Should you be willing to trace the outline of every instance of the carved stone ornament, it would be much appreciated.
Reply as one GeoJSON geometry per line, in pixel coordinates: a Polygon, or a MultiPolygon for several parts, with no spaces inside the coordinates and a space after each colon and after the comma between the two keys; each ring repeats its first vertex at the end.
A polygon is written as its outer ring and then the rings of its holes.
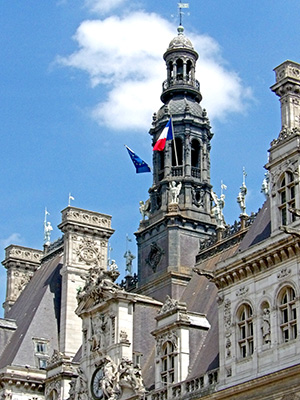
{"type": "Polygon", "coordinates": [[[120,332],[120,342],[123,343],[128,344],[130,343],[128,339],[128,335],[126,331],[122,330],[120,332]]]}
{"type": "Polygon", "coordinates": [[[105,270],[99,267],[93,267],[88,270],[87,275],[82,275],[81,278],[86,282],[83,288],[79,287],[77,290],[77,298],[78,304],[91,298],[94,302],[94,305],[98,304],[104,301],[105,294],[111,293],[115,293],[117,291],[124,291],[124,289],[114,282],[117,278],[119,276],[119,272],[115,270],[105,270]]]}
{"type": "Polygon", "coordinates": [[[231,302],[228,298],[224,303],[224,317],[225,329],[229,329],[231,326],[231,302]]]}
{"type": "Polygon", "coordinates": [[[249,288],[244,286],[242,287],[241,287],[237,290],[236,295],[237,297],[241,296],[245,296],[248,293],[249,289],[249,288]]]}
{"type": "Polygon", "coordinates": [[[291,269],[289,269],[285,267],[286,268],[281,269],[281,271],[277,274],[277,278],[280,279],[284,278],[289,275],[291,274],[291,269]]]}
{"type": "Polygon", "coordinates": [[[54,364],[55,364],[61,361],[65,358],[67,357],[65,355],[58,350],[56,349],[55,348],[51,357],[48,362],[48,366],[54,364]]]}
{"type": "Polygon", "coordinates": [[[158,315],[162,315],[171,311],[175,310],[178,306],[178,301],[174,299],[172,299],[168,294],[166,300],[161,309],[158,315]]]}
{"type": "Polygon", "coordinates": [[[159,264],[164,253],[164,252],[154,241],[151,245],[151,248],[147,258],[145,260],[148,265],[152,268],[153,272],[156,272],[157,267],[159,264]]]}
{"type": "Polygon", "coordinates": [[[166,342],[171,342],[175,349],[179,348],[178,347],[178,337],[174,331],[168,331],[168,332],[163,334],[156,337],[156,348],[158,357],[161,354],[162,350],[162,348],[166,342]]]}
{"type": "Polygon", "coordinates": [[[104,314],[100,314],[91,319],[91,335],[89,339],[88,340],[90,343],[90,348],[91,352],[93,352],[107,347],[108,341],[108,337],[109,333],[108,328],[108,317],[104,314]]]}
{"type": "Polygon", "coordinates": [[[96,242],[88,238],[83,238],[76,251],[76,253],[79,262],[83,262],[88,265],[98,265],[100,264],[102,259],[101,254],[99,249],[96,245],[96,242]]]}
{"type": "Polygon", "coordinates": [[[141,374],[141,371],[139,367],[133,365],[132,361],[126,358],[122,358],[118,366],[109,356],[106,356],[95,365],[96,368],[91,379],[91,387],[92,393],[98,397],[96,398],[102,398],[106,400],[116,400],[122,397],[122,393],[126,391],[129,392],[130,396],[135,395],[140,395],[144,394],[145,390],[141,374]]]}
{"type": "Polygon", "coordinates": [[[56,400],[60,400],[61,398],[61,381],[57,380],[46,384],[45,389],[45,399],[47,400],[51,400],[55,398],[56,400]],[[55,397],[54,395],[55,392],[55,397]]]}
{"type": "Polygon", "coordinates": [[[78,376],[73,384],[70,385],[69,398],[71,400],[88,400],[89,396],[88,395],[88,381],[86,376],[84,372],[80,366],[77,370],[78,376]]]}

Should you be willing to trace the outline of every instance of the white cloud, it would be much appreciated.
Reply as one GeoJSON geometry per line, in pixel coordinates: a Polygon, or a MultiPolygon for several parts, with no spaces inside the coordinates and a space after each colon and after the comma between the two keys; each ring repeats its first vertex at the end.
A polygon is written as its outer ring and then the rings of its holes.
{"type": "Polygon", "coordinates": [[[85,0],[85,3],[88,8],[93,12],[103,14],[107,13],[120,6],[127,1],[125,0],[85,0]]]}
{"type": "MultiPolygon", "coordinates": [[[[170,41],[176,34],[174,26],[160,16],[143,12],[136,12],[122,18],[114,16],[101,20],[88,20],[81,23],[74,37],[78,44],[78,50],[69,56],[58,60],[65,65],[86,71],[89,74],[92,86],[105,85],[107,92],[107,97],[93,109],[92,116],[101,124],[116,130],[137,130],[146,129],[150,127],[152,113],[156,111],[161,104],[159,100],[162,82],[166,78],[165,65],[162,55],[167,48],[170,41]]],[[[229,69],[222,59],[218,43],[212,38],[206,35],[193,35],[189,36],[200,56],[197,66],[197,77],[200,83],[205,106],[211,119],[217,118],[222,119],[230,112],[242,112],[251,96],[250,88],[245,88],[237,73],[229,69]]]]}
{"type": "Polygon", "coordinates": [[[14,233],[9,236],[9,237],[2,239],[0,239],[0,247],[1,249],[5,249],[8,246],[12,244],[18,245],[22,244],[23,240],[20,234],[18,233],[14,233]]]}

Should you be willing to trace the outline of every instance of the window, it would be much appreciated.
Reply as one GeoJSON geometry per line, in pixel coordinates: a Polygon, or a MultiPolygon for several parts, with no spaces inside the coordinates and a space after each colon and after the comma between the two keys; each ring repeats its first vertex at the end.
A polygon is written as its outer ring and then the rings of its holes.
{"type": "Polygon", "coordinates": [[[289,208],[295,208],[295,183],[293,174],[290,172],[286,172],[281,180],[279,191],[279,208],[281,216],[281,224],[285,226],[295,220],[295,215],[289,212],[289,208]]]}
{"type": "Polygon", "coordinates": [[[47,343],[43,342],[36,342],[36,352],[39,353],[46,354],[47,352],[47,343]]]}
{"type": "Polygon", "coordinates": [[[169,384],[174,383],[175,379],[175,357],[176,357],[174,344],[168,341],[164,345],[162,349],[162,359],[161,357],[162,364],[161,377],[161,381],[165,384],[169,384]]]}
{"type": "Polygon", "coordinates": [[[282,342],[287,342],[296,338],[297,336],[297,320],[296,303],[296,299],[294,290],[290,287],[285,287],[281,292],[279,296],[280,323],[280,327],[282,336],[282,342]]]}
{"type": "MultiPolygon", "coordinates": [[[[183,151],[182,140],[179,138],[175,138],[175,142],[177,155],[178,165],[182,165],[183,163],[183,151]]],[[[173,142],[172,145],[172,166],[176,166],[176,157],[173,142]]]]}
{"type": "Polygon", "coordinates": [[[198,140],[194,139],[193,138],[191,145],[191,159],[192,167],[194,167],[199,168],[200,158],[200,145],[198,140]]]}
{"type": "Polygon", "coordinates": [[[48,340],[46,339],[37,338],[33,338],[34,349],[34,353],[35,357],[36,367],[40,369],[46,369],[49,356],[48,344],[48,340]]]}
{"type": "Polygon", "coordinates": [[[253,341],[253,317],[252,308],[247,304],[245,304],[240,307],[238,314],[238,336],[239,340],[238,341],[240,352],[240,357],[245,358],[252,355],[254,350],[253,341]]]}

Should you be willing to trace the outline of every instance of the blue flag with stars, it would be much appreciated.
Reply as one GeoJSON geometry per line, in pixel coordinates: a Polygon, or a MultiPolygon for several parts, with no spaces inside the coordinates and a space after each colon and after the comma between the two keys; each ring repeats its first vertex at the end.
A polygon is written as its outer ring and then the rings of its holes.
{"type": "Polygon", "coordinates": [[[133,163],[136,169],[136,173],[151,172],[151,170],[148,164],[144,161],[135,153],[126,145],[125,146],[133,163]]]}

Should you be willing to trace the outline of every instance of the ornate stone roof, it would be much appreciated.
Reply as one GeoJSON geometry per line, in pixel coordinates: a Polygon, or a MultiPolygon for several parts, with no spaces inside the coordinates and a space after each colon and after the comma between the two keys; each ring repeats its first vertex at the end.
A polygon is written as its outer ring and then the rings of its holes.
{"type": "Polygon", "coordinates": [[[184,30],[183,26],[180,26],[177,28],[178,34],[175,38],[173,38],[169,45],[168,51],[175,49],[183,48],[187,48],[193,50],[194,50],[193,46],[191,42],[184,34],[184,30]]]}

